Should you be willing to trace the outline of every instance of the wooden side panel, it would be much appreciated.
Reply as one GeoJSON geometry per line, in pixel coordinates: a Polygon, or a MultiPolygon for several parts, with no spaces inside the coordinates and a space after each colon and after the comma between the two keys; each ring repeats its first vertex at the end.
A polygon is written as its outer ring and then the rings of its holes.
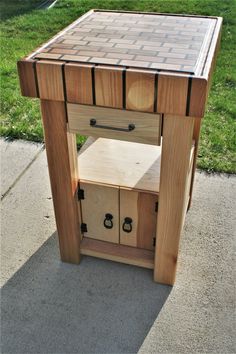
{"type": "Polygon", "coordinates": [[[123,108],[123,83],[122,76],[123,70],[119,68],[105,67],[99,67],[99,66],[95,68],[95,87],[96,105],[103,106],[115,108],[123,108]]]}
{"type": "Polygon", "coordinates": [[[48,164],[55,214],[58,233],[61,257],[63,261],[74,263],[79,263],[80,257],[79,251],[80,239],[79,218],[78,214],[76,189],[78,178],[76,169],[77,159],[75,148],[76,147],[75,136],[66,132],[66,115],[64,103],[60,102],[45,100],[41,100],[41,107],[48,164]]]}
{"type": "Polygon", "coordinates": [[[189,117],[175,116],[168,115],[164,117],[163,140],[162,148],[161,169],[160,183],[159,202],[158,214],[157,235],[154,275],[154,280],[161,283],[170,284],[174,284],[178,254],[179,242],[185,215],[184,205],[185,203],[185,196],[192,144],[194,122],[194,118],[189,117]]]}
{"type": "Polygon", "coordinates": [[[62,69],[63,63],[54,61],[53,62],[45,61],[39,61],[36,65],[37,74],[39,91],[39,95],[41,99],[53,100],[58,101],[64,101],[64,93],[63,82],[62,69]]]}
{"type": "Polygon", "coordinates": [[[145,249],[154,250],[153,242],[156,235],[156,230],[157,214],[155,210],[156,203],[158,199],[157,195],[153,194],[135,191],[130,191],[125,189],[121,189],[120,192],[120,243],[124,245],[136,247],[145,249]],[[123,225],[126,217],[132,218],[132,229],[130,233],[123,231],[123,225]]]}
{"type": "Polygon", "coordinates": [[[186,113],[187,102],[188,84],[188,77],[182,77],[167,75],[161,73],[159,76],[158,83],[157,109],[157,112],[161,113],[181,115],[185,115],[186,113]]]}
{"type": "Polygon", "coordinates": [[[75,133],[77,132],[82,135],[114,139],[137,142],[155,145],[160,145],[161,123],[161,115],[136,112],[131,112],[123,110],[118,110],[109,108],[105,108],[72,104],[67,104],[69,130],[75,133]],[[128,130],[130,123],[136,127],[132,130],[128,130]],[[96,126],[91,124],[91,119],[96,119],[96,126]]]}
{"type": "Polygon", "coordinates": [[[67,101],[73,103],[89,104],[93,105],[92,82],[92,71],[93,65],[85,64],[77,64],[69,63],[65,65],[65,75],[66,91],[67,101]]]}
{"type": "Polygon", "coordinates": [[[153,269],[154,265],[154,252],[149,250],[145,250],[127,246],[100,241],[87,238],[84,237],[81,243],[81,254],[95,257],[109,260],[124,263],[138,266],[146,268],[153,269]]]}
{"type": "Polygon", "coordinates": [[[18,73],[19,77],[21,90],[21,94],[24,96],[31,97],[38,97],[36,83],[35,72],[34,68],[35,62],[34,60],[21,60],[17,62],[18,73]]]}
{"type": "Polygon", "coordinates": [[[131,69],[126,70],[126,109],[131,110],[147,112],[154,112],[155,90],[155,72],[149,71],[142,71],[131,69]]]}
{"type": "MultiPolygon", "coordinates": [[[[81,200],[82,212],[82,217],[83,223],[87,224],[87,232],[84,233],[84,236],[91,238],[115,243],[119,243],[119,187],[114,187],[106,186],[83,182],[80,182],[80,186],[84,191],[85,199],[81,200]],[[113,216],[112,223],[113,225],[111,229],[106,228],[104,225],[105,215],[108,213],[113,216]]],[[[108,227],[110,224],[108,221],[108,227]]]]}
{"type": "Polygon", "coordinates": [[[207,80],[198,78],[193,78],[192,81],[191,94],[189,110],[189,116],[198,117],[203,117],[204,115],[206,102],[207,96],[207,80]]]}

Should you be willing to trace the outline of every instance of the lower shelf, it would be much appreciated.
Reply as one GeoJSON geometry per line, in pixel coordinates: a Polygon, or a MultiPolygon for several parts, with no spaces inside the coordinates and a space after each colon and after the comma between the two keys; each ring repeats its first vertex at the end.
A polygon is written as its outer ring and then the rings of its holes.
{"type": "Polygon", "coordinates": [[[135,248],[127,246],[116,244],[112,244],[107,242],[91,239],[86,238],[84,237],[81,242],[81,254],[95,257],[114,261],[128,264],[142,267],[150,269],[154,269],[154,251],[147,250],[135,248]]]}

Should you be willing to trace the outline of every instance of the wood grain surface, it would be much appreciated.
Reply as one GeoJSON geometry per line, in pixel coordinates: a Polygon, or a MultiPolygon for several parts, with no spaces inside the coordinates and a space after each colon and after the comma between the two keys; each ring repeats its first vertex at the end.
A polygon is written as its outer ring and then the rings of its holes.
{"type": "Polygon", "coordinates": [[[120,243],[125,245],[130,246],[136,247],[144,249],[154,250],[154,240],[156,237],[156,223],[157,219],[156,204],[158,200],[158,196],[154,194],[147,193],[122,189],[120,189],[120,243]],[[123,230],[123,225],[125,217],[129,217],[133,220],[132,223],[132,230],[129,234],[123,230]]]}
{"type": "Polygon", "coordinates": [[[141,71],[137,71],[132,69],[128,69],[126,73],[126,109],[130,110],[148,112],[154,112],[155,90],[155,72],[141,71]]]}
{"type": "Polygon", "coordinates": [[[63,62],[38,61],[36,65],[37,77],[38,79],[39,95],[41,99],[45,99],[59,101],[63,101],[65,100],[63,84],[62,70],[63,62]]]}
{"type": "Polygon", "coordinates": [[[156,193],[159,192],[160,166],[161,160],[161,147],[157,146],[128,142],[116,140],[99,138],[83,152],[79,156],[78,162],[79,166],[79,176],[80,180],[89,181],[97,183],[114,185],[132,189],[156,193]]]}
{"type": "Polygon", "coordinates": [[[188,77],[184,77],[172,76],[164,74],[160,74],[158,80],[158,89],[157,112],[164,112],[169,114],[184,115],[186,114],[187,101],[188,87],[188,77]]]}
{"type": "Polygon", "coordinates": [[[81,254],[109,260],[124,263],[138,266],[146,268],[153,269],[154,265],[154,251],[140,249],[117,244],[108,243],[103,241],[95,240],[84,237],[81,243],[81,254]]]}
{"type": "Polygon", "coordinates": [[[114,186],[108,186],[85,182],[80,181],[80,188],[84,189],[84,194],[85,198],[81,200],[82,216],[82,222],[87,224],[87,232],[84,233],[84,236],[91,238],[115,243],[119,243],[119,188],[114,186]],[[105,214],[110,213],[113,217],[112,222],[114,226],[110,229],[104,227],[105,214]]]}
{"type": "Polygon", "coordinates": [[[65,66],[65,81],[67,101],[71,103],[89,104],[91,105],[93,104],[92,83],[92,71],[93,65],[85,64],[80,64],[67,63],[65,66]]]}
{"type": "Polygon", "coordinates": [[[95,86],[96,104],[100,106],[110,107],[115,108],[123,108],[123,79],[122,81],[123,70],[120,68],[114,67],[103,67],[97,66],[95,69],[95,86]]]}
{"type": "Polygon", "coordinates": [[[44,128],[44,133],[49,171],[53,201],[56,221],[59,239],[60,252],[62,261],[74,263],[79,263],[80,259],[80,239],[79,218],[77,202],[77,185],[78,181],[77,168],[77,158],[75,138],[76,137],[67,132],[66,127],[66,116],[64,103],[60,102],[45,100],[41,100],[41,109],[44,128]]]}
{"type": "Polygon", "coordinates": [[[160,145],[161,131],[161,118],[159,114],[152,114],[136,112],[132,112],[108,108],[95,107],[83,105],[71,104],[67,104],[68,118],[68,126],[70,131],[76,133],[76,132],[82,135],[98,137],[102,137],[136,142],[156,145],[160,145]],[[90,124],[91,119],[96,119],[96,125],[103,126],[98,128],[90,124]],[[130,124],[134,124],[135,129],[128,131],[127,130],[130,124]],[[125,131],[120,131],[115,128],[127,129],[125,131]]]}
{"type": "Polygon", "coordinates": [[[17,62],[18,73],[20,81],[21,94],[24,96],[33,97],[38,97],[36,79],[34,65],[35,67],[35,61],[33,60],[21,60],[17,62]]]}
{"type": "Polygon", "coordinates": [[[160,283],[173,284],[175,279],[175,275],[178,256],[179,241],[185,217],[185,198],[187,185],[187,181],[190,163],[194,122],[194,118],[177,116],[166,115],[164,118],[163,139],[162,149],[160,186],[157,231],[157,237],[155,257],[154,279],[160,283]]]}

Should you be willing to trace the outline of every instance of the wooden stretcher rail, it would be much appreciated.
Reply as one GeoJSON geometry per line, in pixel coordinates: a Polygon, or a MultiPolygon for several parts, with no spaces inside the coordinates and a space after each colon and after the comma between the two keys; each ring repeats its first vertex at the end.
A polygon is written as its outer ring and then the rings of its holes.
{"type": "Polygon", "coordinates": [[[135,248],[127,246],[117,244],[113,244],[106,242],[98,240],[90,239],[84,237],[81,243],[81,254],[95,257],[114,261],[142,267],[152,269],[154,268],[154,251],[135,248]]]}

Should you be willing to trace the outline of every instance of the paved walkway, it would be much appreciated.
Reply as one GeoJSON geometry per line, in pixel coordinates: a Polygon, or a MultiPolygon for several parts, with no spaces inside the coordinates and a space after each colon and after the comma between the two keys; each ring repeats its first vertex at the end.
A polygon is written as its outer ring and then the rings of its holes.
{"type": "Polygon", "coordinates": [[[181,245],[176,285],[172,287],[152,283],[152,271],[144,269],[88,257],[83,257],[80,267],[59,262],[59,257],[45,152],[41,144],[34,144],[17,141],[10,143],[1,140],[2,209],[1,222],[2,344],[2,352],[14,354],[25,353],[29,354],[115,353],[167,353],[236,353],[236,347],[234,337],[235,290],[233,253],[235,246],[236,221],[235,216],[236,204],[235,200],[236,184],[236,176],[208,176],[202,173],[197,173],[193,205],[188,214],[181,245]]]}

